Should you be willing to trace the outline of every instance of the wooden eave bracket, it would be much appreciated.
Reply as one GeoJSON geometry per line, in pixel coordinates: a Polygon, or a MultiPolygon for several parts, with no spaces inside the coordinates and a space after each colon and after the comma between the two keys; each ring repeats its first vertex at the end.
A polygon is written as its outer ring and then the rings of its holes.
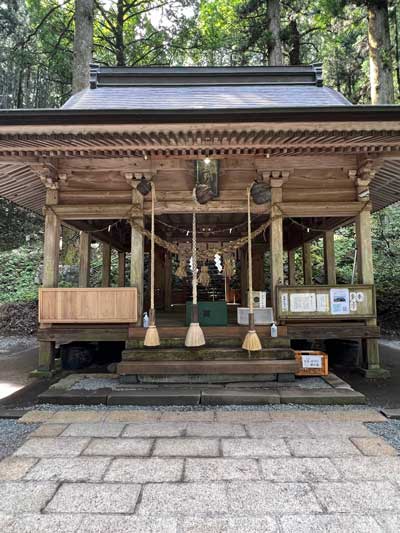
{"type": "Polygon", "coordinates": [[[153,180],[157,173],[157,171],[155,170],[142,170],[144,171],[136,172],[126,172],[125,171],[124,176],[127,182],[132,188],[136,188],[136,187],[138,183],[143,177],[149,180],[153,180]]]}
{"type": "Polygon", "coordinates": [[[70,175],[66,173],[58,173],[57,168],[53,165],[49,163],[31,163],[30,166],[34,172],[38,175],[41,182],[47,190],[58,190],[61,184],[66,184],[70,175]]]}
{"type": "Polygon", "coordinates": [[[369,187],[370,183],[373,179],[380,165],[378,160],[368,158],[363,160],[358,167],[358,169],[352,169],[348,171],[348,175],[350,180],[356,185],[357,191],[359,201],[368,202],[370,198],[369,191],[369,187]]]}
{"type": "Polygon", "coordinates": [[[264,182],[271,187],[282,187],[284,183],[288,181],[290,173],[290,170],[272,170],[270,171],[265,171],[261,172],[262,177],[264,182]]]}

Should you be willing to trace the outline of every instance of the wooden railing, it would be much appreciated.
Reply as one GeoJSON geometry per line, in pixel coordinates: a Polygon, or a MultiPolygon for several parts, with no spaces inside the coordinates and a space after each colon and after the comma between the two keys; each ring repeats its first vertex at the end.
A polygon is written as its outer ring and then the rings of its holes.
{"type": "Polygon", "coordinates": [[[39,320],[40,324],[53,323],[133,323],[138,321],[137,304],[137,288],[39,288],[39,320]]]}
{"type": "Polygon", "coordinates": [[[277,291],[277,319],[281,321],[305,319],[339,320],[348,319],[355,320],[372,318],[376,316],[375,290],[374,285],[356,285],[342,285],[278,286],[277,291]]]}

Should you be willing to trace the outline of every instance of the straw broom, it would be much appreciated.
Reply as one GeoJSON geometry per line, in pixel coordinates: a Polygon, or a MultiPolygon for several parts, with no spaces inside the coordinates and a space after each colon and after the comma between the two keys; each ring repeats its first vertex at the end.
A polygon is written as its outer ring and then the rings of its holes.
{"type": "Polygon", "coordinates": [[[156,325],[154,295],[155,289],[154,284],[155,262],[154,251],[155,247],[154,236],[155,231],[154,224],[154,215],[155,193],[154,183],[152,183],[151,194],[151,259],[150,282],[151,285],[150,290],[150,299],[149,326],[146,331],[144,342],[144,346],[153,347],[161,345],[158,332],[156,325]]]}
{"type": "Polygon", "coordinates": [[[252,250],[251,227],[250,197],[250,187],[247,190],[248,222],[248,270],[249,292],[250,297],[249,308],[249,329],[243,342],[242,348],[249,351],[258,351],[262,348],[260,340],[255,330],[254,317],[254,310],[252,294],[253,293],[252,272],[252,250]]]}
{"type": "Polygon", "coordinates": [[[187,332],[185,342],[185,346],[190,347],[198,347],[205,344],[205,340],[203,332],[199,324],[197,297],[197,257],[196,226],[196,215],[193,211],[193,220],[192,243],[192,266],[193,270],[192,287],[192,294],[193,298],[191,323],[187,332]]]}

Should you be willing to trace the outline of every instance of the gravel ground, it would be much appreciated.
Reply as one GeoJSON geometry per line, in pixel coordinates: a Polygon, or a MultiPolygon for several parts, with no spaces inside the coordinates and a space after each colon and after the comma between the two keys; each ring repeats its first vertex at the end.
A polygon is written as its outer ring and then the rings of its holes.
{"type": "Polygon", "coordinates": [[[386,440],[394,447],[400,452],[400,420],[391,420],[381,423],[372,423],[366,424],[368,428],[375,434],[382,437],[386,440]]]}
{"type": "Polygon", "coordinates": [[[0,419],[0,460],[11,454],[24,442],[31,432],[38,428],[40,424],[19,424],[16,420],[0,419]]]}
{"type": "Polygon", "coordinates": [[[35,336],[0,336],[0,354],[12,355],[12,354],[28,349],[33,348],[38,346],[38,342],[35,336]]]}

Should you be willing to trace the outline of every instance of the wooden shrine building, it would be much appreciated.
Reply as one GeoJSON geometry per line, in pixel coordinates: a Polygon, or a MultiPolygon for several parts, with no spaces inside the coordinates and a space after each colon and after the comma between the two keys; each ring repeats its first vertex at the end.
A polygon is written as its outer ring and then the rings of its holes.
{"type": "MultiPolygon", "coordinates": [[[[276,67],[166,68],[92,68],[90,87],[70,98],[61,109],[5,110],[0,112],[0,195],[25,208],[45,215],[43,288],[40,292],[39,370],[47,372],[53,369],[55,345],[77,341],[126,341],[119,374],[228,373],[291,373],[297,368],[287,349],[294,339],[359,339],[364,346],[362,366],[369,377],[384,376],[379,360],[371,237],[371,213],[400,200],[400,106],[353,106],[338,92],[323,86],[321,65],[276,67]],[[206,348],[178,358],[171,347],[182,348],[186,330],[183,305],[192,298],[184,282],[176,283],[177,255],[190,247],[193,211],[197,216],[199,250],[220,251],[223,263],[225,251],[231,250],[238,277],[235,291],[227,278],[223,293],[203,293],[205,299],[225,301],[229,307],[225,325],[205,325],[206,348]],[[239,350],[247,327],[237,323],[235,304],[247,305],[246,191],[256,180],[265,184],[269,200],[265,203],[251,202],[254,290],[267,292],[266,307],[271,307],[278,326],[278,339],[272,342],[268,323],[256,327],[265,349],[250,359],[245,351],[231,359],[221,347],[239,350]],[[143,348],[142,312],[147,311],[145,256],[149,253],[151,198],[138,193],[137,185],[151,179],[156,190],[155,217],[156,251],[155,284],[161,349],[143,348]],[[357,240],[357,275],[354,285],[336,285],[334,231],[355,221],[357,240]],[[80,232],[79,284],[72,288],[58,288],[60,228],[64,225],[80,232]],[[101,242],[103,258],[102,287],[88,287],[91,242],[101,242]],[[206,203],[196,202],[192,191],[204,174],[203,163],[213,163],[212,195],[206,203]],[[325,280],[313,280],[310,247],[314,239],[324,239],[325,280]],[[118,286],[110,287],[110,250],[118,251],[119,267],[118,286]],[[303,270],[296,272],[295,251],[302,249],[303,270]],[[269,257],[270,276],[265,286],[264,258],[269,257]],[[232,251],[228,244],[233,242],[240,245],[232,251]]],[[[187,277],[192,276],[187,262],[187,277]]]]}

